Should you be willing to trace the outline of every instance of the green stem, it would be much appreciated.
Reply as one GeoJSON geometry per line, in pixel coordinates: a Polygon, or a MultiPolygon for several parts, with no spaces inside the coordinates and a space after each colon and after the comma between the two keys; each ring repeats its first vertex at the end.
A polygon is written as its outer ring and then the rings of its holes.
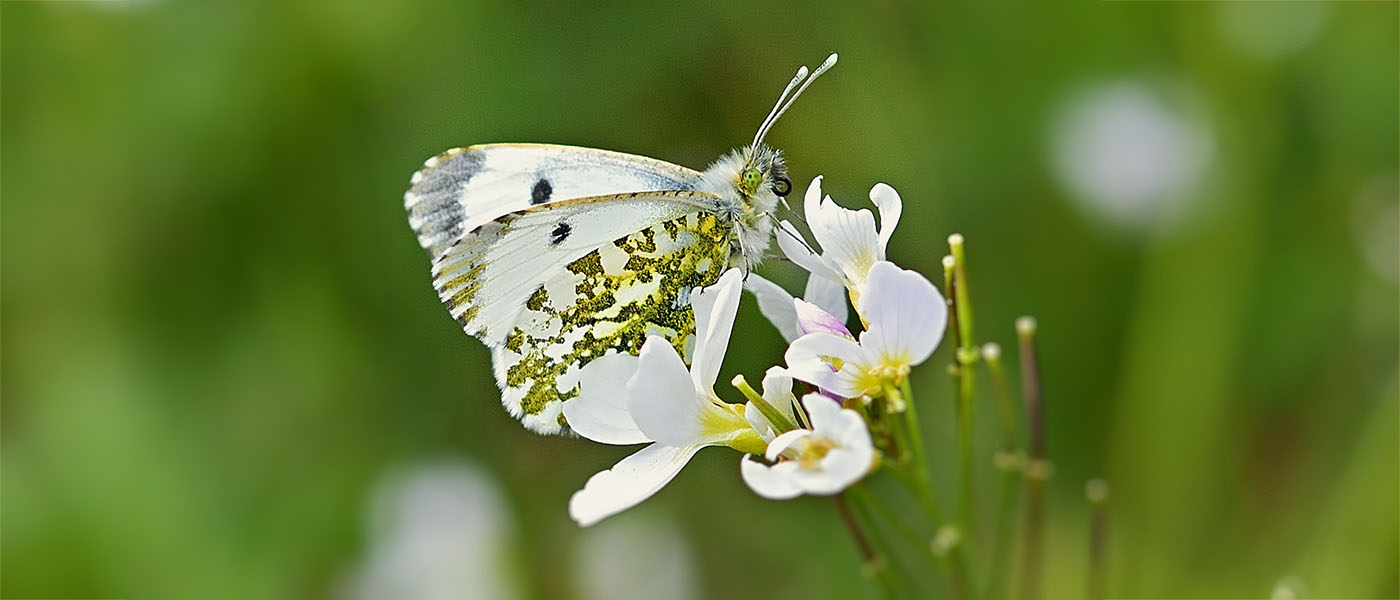
{"type": "Polygon", "coordinates": [[[990,600],[1000,600],[1006,597],[1008,566],[1010,559],[1015,520],[1016,494],[1019,488],[1018,470],[1010,465],[998,465],[1002,470],[997,512],[996,529],[990,561],[986,573],[986,597],[990,600]]]}
{"type": "Polygon", "coordinates": [[[958,444],[960,484],[960,501],[958,517],[965,534],[971,537],[971,514],[973,503],[973,476],[972,461],[974,453],[973,444],[973,424],[972,405],[974,390],[972,365],[963,361],[960,355],[961,364],[958,407],[959,427],[958,444]]]}
{"type": "Polygon", "coordinates": [[[971,349],[973,337],[973,314],[970,299],[970,294],[966,276],[966,262],[963,236],[959,234],[953,234],[949,236],[948,241],[954,261],[953,270],[955,302],[958,307],[959,316],[958,325],[962,348],[971,349]]]}
{"type": "Polygon", "coordinates": [[[982,356],[989,373],[996,399],[996,405],[1001,431],[1001,446],[1003,450],[1014,452],[1017,444],[1016,436],[1015,413],[1001,358],[1002,350],[999,344],[993,343],[987,343],[982,346],[982,356]]]}
{"type": "Polygon", "coordinates": [[[978,353],[974,347],[973,313],[967,279],[966,257],[963,235],[954,233],[947,238],[952,255],[951,282],[951,292],[955,309],[958,346],[956,350],[956,361],[959,366],[958,411],[959,497],[958,523],[965,540],[974,538],[972,508],[974,504],[973,453],[973,401],[975,393],[975,372],[972,366],[977,360],[978,353]]]}
{"type": "Polygon", "coordinates": [[[1026,511],[1020,593],[1022,600],[1039,600],[1041,592],[1043,549],[1043,524],[1046,481],[1050,475],[1050,466],[1045,456],[1044,420],[1040,381],[1034,339],[1036,331],[1036,321],[1030,317],[1020,317],[1016,323],[1019,340],[1023,390],[1028,421],[1029,457],[1025,467],[1026,484],[1026,511]]]}
{"type": "Polygon", "coordinates": [[[730,383],[759,409],[760,413],[781,433],[798,428],[796,424],[768,402],[749,385],[742,374],[737,374],[730,383]]]}
{"type": "Polygon", "coordinates": [[[998,415],[1001,427],[1001,443],[995,459],[996,467],[1000,473],[998,506],[996,514],[996,528],[986,578],[985,597],[992,600],[1000,600],[1006,597],[1007,572],[1014,529],[1016,494],[1019,488],[1020,479],[1019,475],[1021,459],[1017,445],[1014,410],[1001,359],[1001,347],[993,342],[982,346],[982,356],[988,370],[997,401],[998,415]]]}
{"type": "Polygon", "coordinates": [[[897,586],[892,577],[887,551],[882,553],[876,551],[865,533],[866,528],[873,530],[868,519],[856,519],[844,492],[834,496],[835,505],[862,557],[862,572],[867,576],[874,578],[887,598],[899,598],[897,586]]]}

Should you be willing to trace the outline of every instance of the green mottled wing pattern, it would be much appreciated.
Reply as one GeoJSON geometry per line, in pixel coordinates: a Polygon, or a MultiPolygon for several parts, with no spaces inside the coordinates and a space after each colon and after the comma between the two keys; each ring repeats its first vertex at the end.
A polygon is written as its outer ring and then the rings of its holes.
{"type": "Polygon", "coordinates": [[[438,260],[433,277],[440,296],[465,329],[492,348],[494,370],[505,407],[529,428],[542,433],[566,432],[561,403],[577,394],[580,370],[594,359],[612,353],[637,353],[648,334],[662,335],[683,353],[694,337],[694,317],[688,301],[693,288],[713,284],[728,265],[733,222],[720,216],[715,195],[692,191],[663,191],[558,201],[505,215],[463,236],[438,260]]]}

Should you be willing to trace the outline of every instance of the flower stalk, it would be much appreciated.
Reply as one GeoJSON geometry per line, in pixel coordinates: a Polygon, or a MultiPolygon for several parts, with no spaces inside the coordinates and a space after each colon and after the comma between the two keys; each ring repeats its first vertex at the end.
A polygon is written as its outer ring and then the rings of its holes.
{"type": "Polygon", "coordinates": [[[742,374],[737,374],[730,383],[750,402],[754,405],[779,433],[797,429],[797,425],[750,386],[742,374]]]}
{"type": "Polygon", "coordinates": [[[1045,443],[1041,387],[1035,347],[1036,321],[1029,316],[1019,318],[1016,323],[1021,361],[1023,391],[1028,421],[1029,447],[1029,459],[1024,470],[1027,484],[1022,555],[1020,597],[1024,600],[1039,600],[1041,593],[1043,549],[1043,529],[1045,488],[1051,469],[1045,457],[1045,443]]]}
{"type": "Polygon", "coordinates": [[[996,398],[996,406],[1001,429],[1001,439],[993,463],[999,473],[999,488],[996,518],[996,528],[989,564],[986,571],[986,598],[996,599],[1005,597],[1007,565],[1010,558],[1012,535],[1014,528],[1014,510],[1024,457],[1017,446],[1014,411],[1002,361],[1001,345],[994,343],[987,343],[982,346],[983,361],[987,368],[996,398]]]}
{"type": "MultiPolygon", "coordinates": [[[[958,367],[958,398],[957,407],[960,498],[958,521],[966,538],[973,537],[973,521],[971,513],[974,500],[973,459],[973,400],[975,393],[975,372],[972,366],[979,356],[973,341],[973,313],[967,281],[965,244],[963,236],[955,233],[949,236],[948,241],[952,259],[950,296],[953,300],[954,313],[956,317],[957,346],[955,350],[955,356],[958,367]]],[[[945,278],[949,275],[945,259],[945,278]]]]}

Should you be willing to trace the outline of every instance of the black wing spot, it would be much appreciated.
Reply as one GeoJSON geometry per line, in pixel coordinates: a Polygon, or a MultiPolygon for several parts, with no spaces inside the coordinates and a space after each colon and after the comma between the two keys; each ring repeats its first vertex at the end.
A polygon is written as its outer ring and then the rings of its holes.
{"type": "Polygon", "coordinates": [[[572,229],[570,225],[566,222],[561,221],[551,233],[550,244],[553,245],[558,245],[565,241],[570,234],[572,229]]]}
{"type": "Polygon", "coordinates": [[[544,203],[548,201],[552,193],[552,187],[550,183],[547,179],[541,178],[536,183],[532,189],[531,194],[531,204],[536,205],[544,203]]]}

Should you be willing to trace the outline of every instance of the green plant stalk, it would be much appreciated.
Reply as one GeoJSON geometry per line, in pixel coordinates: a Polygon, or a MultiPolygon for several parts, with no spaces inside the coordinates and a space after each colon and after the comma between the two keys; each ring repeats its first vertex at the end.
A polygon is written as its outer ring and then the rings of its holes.
{"type": "Polygon", "coordinates": [[[973,478],[973,433],[972,402],[974,394],[973,369],[971,364],[962,363],[960,370],[958,412],[958,421],[959,429],[958,440],[960,495],[960,502],[958,516],[960,527],[965,535],[970,538],[972,534],[973,478]]]}
{"type": "Polygon", "coordinates": [[[972,405],[975,392],[975,373],[971,366],[976,360],[977,353],[974,347],[973,313],[966,273],[966,260],[963,235],[953,234],[948,238],[952,259],[952,282],[951,291],[956,317],[956,328],[959,345],[956,351],[956,360],[959,366],[958,422],[959,486],[960,499],[958,515],[959,526],[966,540],[974,538],[972,508],[974,503],[973,458],[973,414],[972,405]]]}
{"type": "MultiPolygon", "coordinates": [[[[905,420],[909,433],[910,442],[915,456],[913,467],[915,471],[914,475],[918,489],[916,493],[924,504],[930,521],[937,528],[943,521],[933,493],[920,424],[917,413],[917,406],[910,381],[906,379],[901,385],[900,390],[906,403],[905,420]]],[[[972,593],[969,585],[966,534],[962,542],[953,547],[948,558],[950,565],[950,586],[954,598],[969,598],[972,593]]]]}
{"type": "Polygon", "coordinates": [[[856,545],[863,561],[862,571],[875,579],[887,598],[899,598],[897,588],[890,571],[888,552],[877,552],[864,531],[869,527],[868,518],[864,527],[853,513],[844,493],[834,496],[837,511],[856,545]]]}
{"type": "Polygon", "coordinates": [[[759,409],[760,413],[781,433],[796,429],[797,425],[785,416],[775,407],[768,402],[749,385],[741,373],[734,377],[731,384],[759,409]]]}
{"type": "Polygon", "coordinates": [[[970,299],[970,294],[966,276],[966,261],[963,237],[959,234],[953,234],[948,239],[953,259],[953,279],[955,283],[953,287],[954,301],[958,308],[958,326],[961,348],[971,350],[973,337],[973,314],[970,299]]]}
{"type": "Polygon", "coordinates": [[[1012,536],[1014,532],[1016,498],[1020,478],[1016,470],[1006,469],[1001,473],[996,523],[996,530],[989,564],[986,573],[986,598],[996,600],[1006,598],[1006,592],[1012,544],[1012,536]]]}
{"type": "Polygon", "coordinates": [[[998,502],[994,539],[986,574],[985,598],[999,600],[1006,597],[1007,577],[1015,520],[1016,495],[1019,489],[1020,476],[1013,461],[1019,452],[1014,421],[1014,411],[1001,358],[1000,346],[990,343],[983,346],[983,356],[996,397],[1002,438],[996,464],[1000,472],[998,502]]]}
{"type": "Polygon", "coordinates": [[[983,346],[982,353],[983,359],[989,373],[989,377],[997,401],[996,405],[1000,427],[1001,439],[1000,445],[1003,451],[1014,452],[1017,445],[1014,409],[1001,358],[1001,350],[999,345],[989,343],[983,346]]]}
{"type": "MultiPolygon", "coordinates": [[[[875,545],[885,545],[885,538],[881,533],[882,528],[876,521],[874,514],[885,524],[884,530],[893,530],[903,543],[917,551],[923,548],[923,543],[911,527],[880,501],[878,497],[866,491],[863,484],[856,484],[846,489],[846,496],[851,499],[851,504],[875,540],[875,545]]],[[[921,573],[920,565],[909,565],[895,559],[896,555],[889,546],[885,554],[896,573],[896,582],[901,584],[903,592],[909,592],[906,597],[917,597],[921,595],[915,592],[920,587],[916,573],[921,573]]],[[[935,561],[934,568],[935,581],[941,582],[948,577],[948,566],[935,561]]]]}
{"type": "Polygon", "coordinates": [[[1043,548],[1044,490],[1049,473],[1049,466],[1045,459],[1044,422],[1040,380],[1034,341],[1036,326],[1035,320],[1027,316],[1017,320],[1016,326],[1018,334],[1023,388],[1028,424],[1028,461],[1025,466],[1027,484],[1026,495],[1026,513],[1023,546],[1020,596],[1024,600],[1039,600],[1041,592],[1043,548]]]}

